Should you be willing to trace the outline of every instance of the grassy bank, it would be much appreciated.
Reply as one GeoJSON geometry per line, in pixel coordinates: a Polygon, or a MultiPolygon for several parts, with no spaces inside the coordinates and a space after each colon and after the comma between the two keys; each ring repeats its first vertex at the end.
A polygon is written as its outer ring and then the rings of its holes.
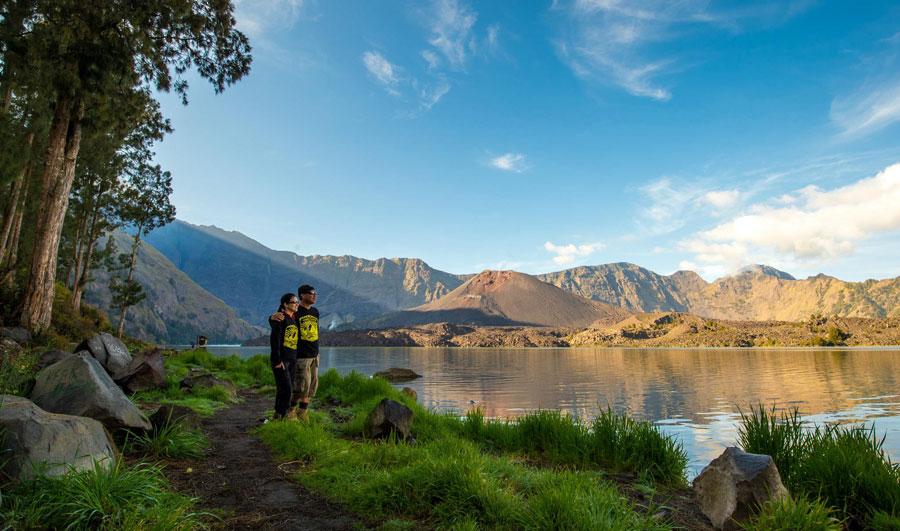
{"type": "Polygon", "coordinates": [[[477,410],[462,418],[428,411],[384,381],[355,373],[342,377],[332,370],[322,375],[316,403],[338,402],[345,405],[329,413],[313,410],[310,423],[276,422],[261,427],[258,434],[283,459],[305,463],[304,471],[296,476],[299,482],[347,505],[353,511],[384,523],[385,528],[409,529],[418,521],[440,528],[467,529],[665,529],[669,527],[653,506],[637,506],[621,494],[607,472],[624,471],[635,473],[646,481],[683,486],[686,458],[682,449],[651,426],[606,414],[587,427],[571,417],[554,412],[536,412],[513,422],[490,422],[477,410]],[[412,433],[416,444],[399,441],[368,441],[363,437],[365,417],[385,397],[404,403],[415,411],[412,433]],[[615,466],[606,457],[615,455],[626,457],[615,466]]]}

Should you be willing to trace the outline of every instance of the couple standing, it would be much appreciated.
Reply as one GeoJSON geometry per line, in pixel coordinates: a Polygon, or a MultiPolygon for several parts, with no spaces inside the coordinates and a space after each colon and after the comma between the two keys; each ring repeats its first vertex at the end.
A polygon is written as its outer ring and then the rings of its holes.
{"type": "Polygon", "coordinates": [[[309,285],[303,285],[298,288],[298,296],[288,293],[282,296],[279,310],[268,319],[271,327],[270,344],[271,348],[270,359],[276,383],[276,400],[273,420],[290,419],[308,420],[308,406],[318,387],[319,346],[318,341],[318,329],[319,311],[312,306],[316,300],[316,289],[309,285]]]}

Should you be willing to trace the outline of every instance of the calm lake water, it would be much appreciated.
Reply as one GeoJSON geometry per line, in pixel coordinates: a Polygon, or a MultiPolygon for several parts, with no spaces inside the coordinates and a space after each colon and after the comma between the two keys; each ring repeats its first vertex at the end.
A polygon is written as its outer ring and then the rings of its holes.
{"type": "MultiPolygon", "coordinates": [[[[798,407],[805,420],[817,423],[874,423],[879,436],[886,434],[885,448],[894,462],[900,460],[900,348],[789,349],[596,349],[322,348],[321,372],[333,368],[344,374],[354,370],[366,374],[392,367],[407,367],[425,376],[405,385],[415,389],[424,407],[464,412],[477,405],[493,418],[515,417],[535,408],[560,409],[583,418],[591,418],[608,406],[616,411],[653,422],[682,442],[690,457],[691,477],[737,439],[738,407],[746,411],[752,403],[785,408],[798,407]]],[[[212,347],[208,350],[218,355],[238,354],[243,357],[268,352],[268,347],[212,347]]]]}

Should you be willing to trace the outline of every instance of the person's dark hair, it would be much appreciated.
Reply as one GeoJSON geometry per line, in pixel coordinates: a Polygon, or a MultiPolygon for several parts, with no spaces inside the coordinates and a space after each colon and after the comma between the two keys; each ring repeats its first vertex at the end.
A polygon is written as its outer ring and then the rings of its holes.
{"type": "Polygon", "coordinates": [[[281,297],[280,301],[280,305],[278,311],[282,313],[285,309],[285,304],[289,302],[295,298],[296,296],[292,293],[286,293],[281,297]]]}
{"type": "Polygon", "coordinates": [[[315,289],[312,285],[304,284],[298,288],[298,295],[307,294],[311,293],[315,291],[315,289]]]}

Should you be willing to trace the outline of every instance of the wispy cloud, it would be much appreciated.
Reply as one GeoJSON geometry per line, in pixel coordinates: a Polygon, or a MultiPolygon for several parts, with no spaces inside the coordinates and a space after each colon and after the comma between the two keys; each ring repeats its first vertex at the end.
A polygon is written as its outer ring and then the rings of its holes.
{"type": "Polygon", "coordinates": [[[492,158],[489,162],[490,166],[500,170],[518,173],[522,173],[527,167],[525,162],[526,156],[520,153],[508,153],[492,158]]]}
{"type": "Polygon", "coordinates": [[[740,194],[739,190],[713,190],[715,191],[710,191],[701,196],[701,202],[706,203],[717,208],[722,208],[731,206],[735,204],[739,198],[740,194]]]}
{"type": "Polygon", "coordinates": [[[831,120],[841,129],[841,137],[845,139],[857,138],[879,130],[900,121],[900,77],[875,87],[866,87],[851,95],[834,99],[831,106],[830,113],[831,120]]]}
{"type": "Polygon", "coordinates": [[[304,9],[309,2],[304,0],[235,0],[235,17],[237,28],[253,39],[262,39],[271,31],[291,28],[303,15],[304,9]]]}
{"type": "Polygon", "coordinates": [[[437,0],[433,5],[430,21],[432,34],[428,43],[441,53],[452,68],[461,69],[465,64],[468,57],[477,48],[477,42],[473,35],[473,29],[478,15],[470,7],[455,0],[437,0]]]}
{"type": "Polygon", "coordinates": [[[661,55],[653,45],[673,41],[698,30],[717,29],[735,32],[759,25],[768,26],[780,23],[800,12],[812,2],[808,0],[788,2],[760,2],[749,8],[726,10],[711,9],[709,0],[684,0],[677,2],[662,0],[572,0],[568,2],[554,2],[554,9],[563,11],[568,22],[556,44],[558,55],[576,75],[592,82],[616,85],[633,95],[665,101],[672,97],[671,91],[661,79],[666,75],[684,67],[672,53],[661,55]]]}
{"type": "Polygon", "coordinates": [[[362,61],[368,70],[384,87],[389,93],[396,96],[400,95],[396,87],[400,82],[398,75],[399,69],[377,51],[366,51],[362,57],[362,61]]]}
{"type": "Polygon", "coordinates": [[[579,245],[572,244],[564,245],[556,245],[549,241],[544,244],[545,250],[556,255],[552,259],[554,263],[561,265],[571,264],[580,258],[585,258],[590,256],[603,249],[605,245],[599,242],[579,245]]]}
{"type": "Polygon", "coordinates": [[[691,206],[705,191],[700,189],[697,184],[683,183],[677,182],[671,177],[662,177],[642,186],[637,190],[649,201],[637,210],[640,218],[639,224],[654,234],[663,234],[672,232],[684,226],[687,220],[685,213],[691,206]]]}
{"type": "Polygon", "coordinates": [[[680,244],[681,249],[693,253],[696,261],[710,265],[726,265],[732,268],[758,260],[761,255],[774,256],[784,260],[824,260],[852,253],[858,243],[876,235],[900,232],[900,210],[896,206],[900,201],[900,164],[894,164],[873,177],[861,179],[853,183],[829,190],[823,190],[815,186],[808,186],[790,195],[794,202],[785,206],[773,206],[767,202],[750,206],[744,213],[707,231],[700,232],[680,244]]]}

